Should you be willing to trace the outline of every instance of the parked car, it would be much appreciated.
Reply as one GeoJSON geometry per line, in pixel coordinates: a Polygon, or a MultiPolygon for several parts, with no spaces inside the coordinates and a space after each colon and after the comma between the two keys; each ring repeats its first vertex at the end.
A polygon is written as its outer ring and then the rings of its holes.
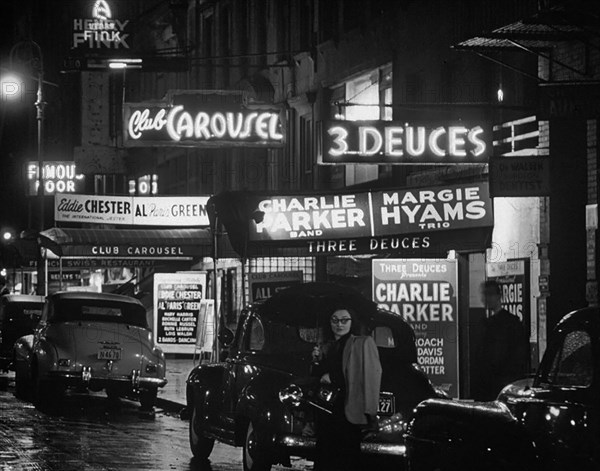
{"type": "Polygon", "coordinates": [[[15,344],[15,370],[16,394],[22,397],[31,396],[38,407],[42,408],[57,403],[66,388],[96,391],[106,390],[107,396],[137,398],[145,409],[151,408],[155,402],[158,388],[166,385],[164,353],[154,344],[152,333],[147,325],[145,308],[138,300],[126,296],[86,292],[60,292],[49,296],[44,306],[41,319],[33,335],[21,337],[15,344]]]}
{"type": "Polygon", "coordinates": [[[413,330],[398,315],[378,309],[374,303],[352,290],[332,284],[306,283],[280,291],[264,302],[258,302],[242,313],[226,360],[220,363],[200,365],[193,369],[187,381],[187,415],[190,419],[189,434],[191,450],[196,458],[207,459],[211,453],[215,440],[243,447],[243,465],[245,470],[267,470],[277,463],[289,465],[291,455],[312,459],[315,446],[314,434],[309,432],[313,424],[316,411],[309,401],[296,400],[300,394],[309,397],[313,382],[310,378],[311,353],[315,344],[321,341],[335,304],[342,301],[358,310],[363,329],[375,337],[383,369],[379,412],[381,432],[363,441],[361,448],[364,453],[402,457],[405,449],[402,433],[413,408],[423,399],[436,396],[436,392],[427,378],[416,366],[416,350],[413,330]]]}
{"type": "Polygon", "coordinates": [[[13,357],[14,343],[21,337],[32,333],[41,316],[42,307],[44,302],[44,298],[40,296],[9,294],[0,297],[0,371],[7,371],[13,362],[13,357]]]}
{"type": "Polygon", "coordinates": [[[470,403],[463,401],[428,400],[418,406],[407,435],[408,457],[411,471],[498,470],[599,470],[600,465],[600,311],[596,308],[587,308],[570,313],[559,322],[552,334],[538,372],[534,378],[520,380],[504,388],[495,401],[487,403],[470,403]]]}

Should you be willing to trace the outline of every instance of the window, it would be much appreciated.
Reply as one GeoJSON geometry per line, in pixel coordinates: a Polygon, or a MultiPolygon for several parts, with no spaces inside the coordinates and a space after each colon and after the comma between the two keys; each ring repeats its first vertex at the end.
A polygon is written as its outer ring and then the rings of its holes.
{"type": "Polygon", "coordinates": [[[257,318],[254,317],[250,319],[250,325],[248,331],[248,337],[247,346],[250,351],[259,351],[263,349],[265,341],[264,329],[261,321],[257,318]]]}
{"type": "Polygon", "coordinates": [[[588,387],[592,383],[593,373],[593,365],[592,348],[590,336],[586,332],[577,330],[568,333],[564,338],[563,342],[560,347],[556,352],[549,370],[544,376],[543,381],[550,384],[560,386],[567,386],[588,387]]]}
{"type": "Polygon", "coordinates": [[[373,335],[376,345],[381,348],[395,348],[396,345],[391,327],[385,326],[377,326],[374,330],[372,335],[373,335]]]}

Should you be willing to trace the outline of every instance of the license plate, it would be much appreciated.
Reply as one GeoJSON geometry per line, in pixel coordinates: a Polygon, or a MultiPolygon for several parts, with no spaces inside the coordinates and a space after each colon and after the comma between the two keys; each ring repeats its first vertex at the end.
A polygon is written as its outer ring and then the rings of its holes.
{"type": "Polygon", "coordinates": [[[393,415],[395,411],[395,399],[392,393],[385,392],[381,392],[380,394],[378,410],[378,414],[383,415],[393,415]]]}
{"type": "Polygon", "coordinates": [[[103,348],[98,351],[97,359],[102,360],[120,360],[121,358],[121,350],[119,349],[113,349],[103,348]]]}

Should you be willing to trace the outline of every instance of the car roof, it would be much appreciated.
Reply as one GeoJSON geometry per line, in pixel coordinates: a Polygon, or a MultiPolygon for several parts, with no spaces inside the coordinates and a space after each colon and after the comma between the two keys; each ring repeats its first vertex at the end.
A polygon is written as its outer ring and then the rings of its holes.
{"type": "Polygon", "coordinates": [[[5,303],[44,303],[44,296],[33,295],[13,294],[2,295],[2,302],[5,303]]]}
{"type": "Polygon", "coordinates": [[[563,317],[556,326],[554,330],[571,330],[580,327],[584,327],[591,331],[596,336],[600,336],[600,308],[596,307],[588,307],[573,311],[563,317]]]}
{"type": "Polygon", "coordinates": [[[57,292],[49,296],[48,298],[53,300],[67,300],[71,299],[86,300],[101,300],[117,302],[122,302],[143,305],[138,299],[123,295],[108,293],[101,293],[85,291],[63,291],[61,292],[57,292]]]}

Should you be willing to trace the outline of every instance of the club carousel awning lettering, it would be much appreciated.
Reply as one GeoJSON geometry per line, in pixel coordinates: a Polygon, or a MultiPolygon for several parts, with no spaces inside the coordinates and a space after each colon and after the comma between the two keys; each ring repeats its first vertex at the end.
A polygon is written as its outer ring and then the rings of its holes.
{"type": "MultiPolygon", "coordinates": [[[[207,229],[168,229],[138,230],[92,229],[54,228],[41,233],[41,245],[51,252],[46,257],[76,258],[87,257],[101,259],[162,259],[181,260],[213,256],[213,247],[212,232],[207,229]]],[[[220,248],[221,256],[234,255],[227,245],[222,244],[220,248]]]]}

